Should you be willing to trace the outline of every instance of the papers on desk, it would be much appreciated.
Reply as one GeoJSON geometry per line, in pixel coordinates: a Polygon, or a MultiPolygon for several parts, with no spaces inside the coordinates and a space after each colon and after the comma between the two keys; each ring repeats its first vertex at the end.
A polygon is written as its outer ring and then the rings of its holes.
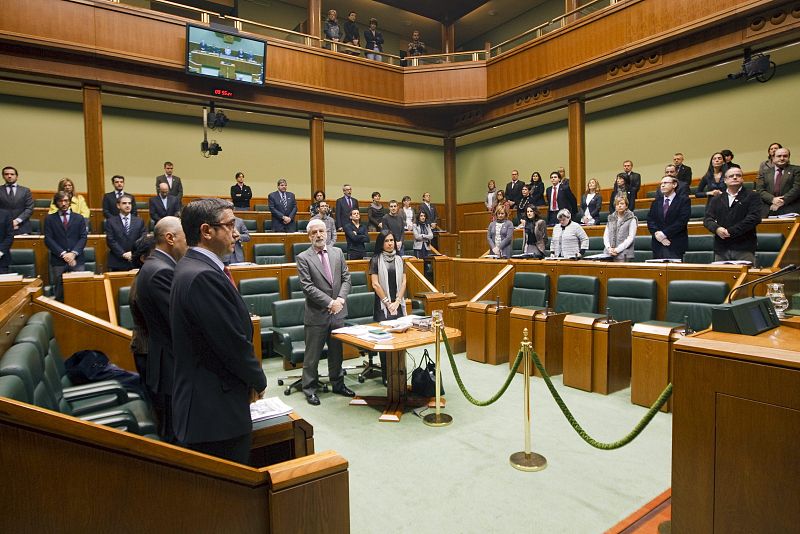
{"type": "Polygon", "coordinates": [[[387,331],[367,325],[357,325],[353,326],[348,326],[332,330],[332,333],[352,335],[356,337],[373,343],[382,342],[393,338],[393,336],[387,331]]]}
{"type": "Polygon", "coordinates": [[[287,405],[277,397],[272,397],[270,398],[263,398],[258,400],[250,405],[250,409],[251,419],[253,422],[266,420],[289,414],[294,410],[291,407],[287,405]]]}
{"type": "Polygon", "coordinates": [[[772,219],[791,219],[800,216],[798,213],[797,213],[791,212],[793,213],[788,213],[780,215],[771,215],[767,218],[772,219]]]}
{"type": "Polygon", "coordinates": [[[344,334],[358,336],[368,333],[370,329],[370,327],[366,325],[356,325],[352,326],[348,326],[339,328],[332,330],[332,333],[337,334],[344,334]]]}
{"type": "Polygon", "coordinates": [[[746,265],[751,266],[752,262],[745,260],[724,260],[720,261],[715,261],[710,264],[714,265],[746,265]]]}
{"type": "Polygon", "coordinates": [[[682,263],[682,259],[672,258],[662,258],[660,259],[651,259],[645,260],[645,263],[682,263]]]}

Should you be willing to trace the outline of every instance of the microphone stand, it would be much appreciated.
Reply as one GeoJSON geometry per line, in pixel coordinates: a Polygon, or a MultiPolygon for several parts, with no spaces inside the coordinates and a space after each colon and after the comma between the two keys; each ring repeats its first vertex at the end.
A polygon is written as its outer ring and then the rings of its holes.
{"type": "Polygon", "coordinates": [[[795,271],[799,269],[798,265],[791,264],[777,271],[738,286],[730,291],[726,299],[726,303],[731,303],[733,296],[742,288],[750,286],[750,298],[754,297],[754,293],[755,287],[759,284],[795,271]]]}

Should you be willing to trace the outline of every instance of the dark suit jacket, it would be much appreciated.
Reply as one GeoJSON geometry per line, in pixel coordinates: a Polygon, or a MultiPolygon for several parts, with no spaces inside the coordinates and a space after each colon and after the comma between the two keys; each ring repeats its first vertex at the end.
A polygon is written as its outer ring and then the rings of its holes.
{"type": "MultiPolygon", "coordinates": [[[[627,173],[623,172],[618,174],[618,176],[623,176],[627,179],[631,193],[633,199],[637,198],[639,190],[641,186],[641,175],[635,172],[627,173]]],[[[634,206],[631,204],[631,208],[634,206]]]]}
{"type": "Polygon", "coordinates": [[[505,190],[505,195],[506,199],[514,203],[514,207],[516,208],[516,205],[519,201],[522,196],[522,187],[526,184],[521,180],[517,180],[516,185],[512,182],[507,183],[505,190]]]}
{"type": "Polygon", "coordinates": [[[359,205],[358,200],[354,197],[350,197],[352,201],[352,207],[349,207],[345,196],[343,196],[336,200],[335,211],[335,221],[337,230],[342,229],[349,220],[352,209],[358,209],[359,205]]]}
{"type": "Polygon", "coordinates": [[[688,196],[676,194],[670,206],[665,219],[663,212],[664,197],[656,198],[651,205],[647,220],[648,229],[653,236],[657,231],[662,231],[671,242],[670,247],[665,247],[653,237],[652,242],[652,250],[655,259],[668,258],[682,259],[688,245],[688,233],[687,226],[691,213],[691,204],[688,196]]]}
{"type": "MultiPolygon", "coordinates": [[[[616,181],[613,186],[609,205],[609,213],[615,212],[615,206],[614,204],[615,200],[620,193],[616,181]]],[[[627,188],[625,191],[625,195],[628,201],[628,205],[631,210],[635,209],[634,197],[631,189],[627,188]]],[[[660,190],[657,194],[660,195],[660,190]]]]}
{"type": "Polygon", "coordinates": [[[14,236],[13,225],[13,219],[8,211],[0,208],[0,252],[2,252],[2,257],[0,257],[0,272],[6,272],[11,262],[11,256],[10,251],[13,241],[14,236]]]}
{"type": "Polygon", "coordinates": [[[762,171],[760,171],[755,186],[755,190],[759,195],[762,200],[762,218],[771,215],[796,212],[800,212],[800,166],[792,165],[787,165],[784,170],[781,182],[781,189],[780,193],[784,198],[784,205],[776,212],[770,212],[769,207],[774,197],[774,179],[775,171],[774,167],[767,167],[762,171]]]}
{"type": "Polygon", "coordinates": [[[172,394],[174,367],[169,311],[170,301],[170,292],[174,276],[175,262],[168,254],[155,249],[139,271],[136,277],[136,303],[145,321],[148,337],[148,350],[146,380],[148,389],[153,392],[168,396],[172,394]]]}
{"type": "Polygon", "coordinates": [[[380,31],[376,29],[374,35],[373,34],[372,30],[368,29],[364,31],[364,35],[365,41],[364,47],[372,51],[377,46],[378,50],[381,51],[383,50],[384,37],[380,31]]]}
{"type": "Polygon", "coordinates": [[[154,223],[167,216],[179,216],[181,205],[177,197],[170,195],[167,196],[167,208],[165,209],[160,195],[158,195],[149,199],[149,206],[150,220],[154,223]]]}
{"type": "Polygon", "coordinates": [[[682,165],[676,169],[676,177],[679,183],[678,189],[678,193],[684,194],[688,194],[691,183],[693,178],[692,173],[692,168],[686,165],[682,165]]]}
{"type": "Polygon", "coordinates": [[[170,318],[175,366],[172,406],[173,410],[173,425],[178,441],[186,444],[233,439],[251,432],[252,426],[249,408],[249,395],[251,388],[262,392],[266,387],[266,379],[259,363],[255,358],[252,344],[253,328],[248,310],[238,291],[214,262],[196,249],[190,249],[176,267],[170,297],[170,318]]]}
{"type": "MultiPolygon", "coordinates": [[[[561,182],[558,189],[557,201],[558,209],[569,209],[573,219],[577,218],[577,201],[568,184],[561,182]]],[[[549,211],[552,204],[551,201],[553,186],[549,186],[546,190],[545,198],[549,211]]],[[[548,224],[555,224],[556,222],[555,216],[557,212],[550,211],[548,218],[548,224]]]]}
{"type": "Polygon", "coordinates": [[[361,253],[362,257],[366,253],[365,244],[370,241],[366,226],[362,224],[357,227],[351,222],[347,222],[343,228],[347,244],[348,253],[361,253]]]}
{"type": "Polygon", "coordinates": [[[30,189],[26,187],[18,185],[16,187],[16,192],[13,199],[8,196],[6,184],[4,182],[0,188],[0,209],[5,209],[10,213],[12,220],[19,218],[21,221],[19,228],[15,231],[15,235],[28,234],[32,232],[30,220],[34,207],[34,201],[30,189]]]}
{"type": "MultiPolygon", "coordinates": [[[[178,198],[179,203],[182,203],[183,193],[183,189],[181,179],[173,174],[173,182],[170,188],[169,194],[178,198]]],[[[167,177],[165,175],[161,175],[156,177],[155,187],[157,192],[160,183],[168,183],[167,177]]]]}
{"type": "Polygon", "coordinates": [[[250,206],[250,201],[252,197],[252,192],[251,187],[245,184],[240,188],[237,182],[230,188],[231,198],[235,208],[249,210],[250,206]]]}
{"type": "Polygon", "coordinates": [[[703,225],[714,234],[714,251],[719,254],[729,250],[756,252],[757,238],[756,227],[761,221],[761,200],[758,194],[742,187],[734,200],[732,206],[728,205],[728,193],[711,198],[707,206],[703,225]],[[715,232],[721,226],[728,230],[730,237],[722,240],[715,232]]]}
{"type": "Polygon", "coordinates": [[[129,231],[126,235],[120,216],[118,215],[107,219],[105,225],[108,250],[108,269],[114,271],[126,271],[134,268],[133,264],[122,257],[123,253],[132,251],[137,240],[146,233],[145,225],[142,219],[134,216],[130,217],[129,231]]]}
{"type": "Polygon", "coordinates": [[[68,227],[64,227],[58,212],[45,216],[44,230],[45,234],[44,242],[50,253],[50,266],[62,266],[66,264],[60,255],[64,252],[73,252],[77,253],[76,260],[78,265],[82,265],[86,262],[83,253],[87,240],[87,230],[86,219],[78,213],[71,212],[68,227]]]}
{"type": "Polygon", "coordinates": [[[297,205],[294,193],[286,192],[287,206],[285,209],[281,200],[280,191],[274,191],[268,195],[268,200],[269,210],[272,215],[271,228],[273,232],[294,231],[290,226],[294,223],[297,212],[297,205]],[[288,225],[284,225],[281,219],[284,216],[288,216],[292,221],[288,225]]]}
{"type": "MultiPolygon", "coordinates": [[[[102,206],[104,217],[108,219],[119,214],[119,211],[117,207],[117,203],[116,192],[114,191],[105,194],[103,197],[102,206]]],[[[132,197],[132,215],[138,215],[135,197],[128,193],[125,194],[132,197]]]]}
{"type": "Polygon", "coordinates": [[[438,222],[438,218],[436,210],[435,205],[431,203],[429,208],[424,202],[420,202],[418,211],[426,214],[426,221],[429,225],[438,222]]]}
{"type": "MultiPolygon", "coordinates": [[[[597,192],[591,201],[587,206],[586,200],[587,198],[587,194],[582,195],[581,206],[582,213],[581,217],[588,212],[589,216],[594,219],[596,224],[599,223],[599,215],[602,208],[602,196],[597,192]]],[[[580,225],[580,221],[575,221],[578,222],[580,225]]]]}
{"type": "Polygon", "coordinates": [[[306,299],[305,305],[304,324],[308,326],[328,325],[332,321],[343,321],[347,316],[346,298],[351,288],[351,277],[346,264],[343,252],[336,247],[327,246],[333,281],[332,285],[324,274],[321,262],[313,246],[311,246],[297,256],[296,261],[300,283],[306,299]],[[330,302],[340,296],[345,301],[345,305],[339,313],[332,317],[327,308],[330,302]]]}

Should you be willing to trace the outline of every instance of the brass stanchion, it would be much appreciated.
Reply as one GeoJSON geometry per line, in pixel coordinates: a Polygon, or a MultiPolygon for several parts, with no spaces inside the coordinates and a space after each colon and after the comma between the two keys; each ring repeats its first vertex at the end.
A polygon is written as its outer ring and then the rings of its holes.
{"type": "Polygon", "coordinates": [[[547,461],[545,457],[539,454],[531,452],[531,418],[530,395],[530,382],[532,358],[532,344],[528,338],[528,329],[525,328],[523,334],[523,340],[521,344],[521,349],[523,354],[524,398],[524,403],[525,421],[524,425],[525,441],[525,450],[513,453],[510,457],[510,462],[513,467],[519,470],[526,471],[539,471],[544,469],[547,465],[547,461]]]}
{"type": "Polygon", "coordinates": [[[432,316],[435,333],[435,412],[427,415],[423,418],[423,422],[427,425],[436,427],[441,426],[446,426],[452,423],[453,419],[449,414],[441,413],[441,378],[440,355],[441,329],[444,327],[442,319],[442,314],[441,310],[433,310],[432,316]]]}

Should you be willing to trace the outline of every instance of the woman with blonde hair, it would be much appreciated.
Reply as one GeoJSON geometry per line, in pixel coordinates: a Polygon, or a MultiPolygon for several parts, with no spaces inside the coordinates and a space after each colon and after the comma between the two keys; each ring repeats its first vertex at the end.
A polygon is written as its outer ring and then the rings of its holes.
{"type": "Polygon", "coordinates": [[[586,190],[581,199],[581,216],[580,220],[582,225],[592,225],[597,224],[599,220],[599,216],[602,205],[601,189],[597,180],[593,178],[588,181],[586,190]]]}
{"type": "MultiPolygon", "coordinates": [[[[83,196],[79,194],[75,194],[75,189],[74,182],[69,178],[64,177],[59,181],[57,191],[61,192],[62,191],[67,193],[70,198],[70,210],[83,216],[88,222],[90,217],[90,210],[83,196]]],[[[51,203],[48,214],[56,213],[58,209],[55,204],[51,203]]]]}

